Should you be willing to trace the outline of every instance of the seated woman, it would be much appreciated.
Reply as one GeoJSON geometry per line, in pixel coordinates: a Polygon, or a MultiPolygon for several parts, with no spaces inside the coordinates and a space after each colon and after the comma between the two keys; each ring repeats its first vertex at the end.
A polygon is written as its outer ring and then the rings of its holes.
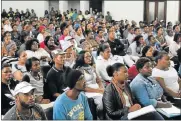
{"type": "Polygon", "coordinates": [[[103,81],[103,83],[106,87],[106,84],[110,83],[111,79],[111,77],[109,77],[106,71],[107,66],[111,65],[117,62],[121,63],[122,62],[124,61],[120,61],[119,58],[115,58],[111,57],[111,50],[109,44],[106,42],[104,42],[104,43],[100,45],[97,53],[98,56],[96,62],[96,71],[100,79],[101,78],[103,81]]]}
{"type": "Polygon", "coordinates": [[[22,75],[23,74],[26,72],[27,72],[25,65],[27,59],[27,55],[25,51],[21,51],[23,52],[20,52],[19,56],[18,61],[17,63],[12,64],[12,74],[15,76],[16,75],[18,70],[21,71],[22,75]]]}
{"type": "MultiPolygon", "coordinates": [[[[113,77],[111,82],[106,88],[103,95],[103,104],[106,112],[106,116],[114,120],[124,120],[128,119],[128,113],[136,111],[142,108],[141,107],[139,104],[134,104],[135,100],[134,100],[129,86],[127,82],[126,82],[128,78],[127,68],[123,64],[119,63],[116,63],[111,66],[108,66],[107,68],[107,72],[110,77],[113,77]]],[[[137,119],[142,120],[140,119],[149,120],[162,120],[163,118],[156,112],[151,112],[153,113],[148,113],[144,115],[140,116],[134,119],[137,119]]]]}
{"type": "Polygon", "coordinates": [[[179,64],[177,52],[178,50],[181,46],[181,33],[177,34],[175,34],[174,37],[174,39],[171,43],[169,47],[169,53],[170,59],[174,62],[175,66],[174,67],[177,71],[179,68],[179,64]]]}
{"type": "Polygon", "coordinates": [[[172,98],[181,98],[181,80],[178,75],[177,71],[172,67],[170,65],[170,56],[169,58],[168,53],[164,52],[160,52],[156,58],[156,62],[157,64],[155,68],[153,69],[152,73],[152,77],[157,78],[155,79],[159,82],[161,86],[164,90],[164,91],[168,96],[167,100],[171,101],[176,106],[181,107],[181,99],[180,99],[177,100],[172,98]]]}
{"type": "Polygon", "coordinates": [[[157,108],[167,108],[171,107],[171,103],[167,102],[163,102],[162,103],[161,98],[163,95],[163,90],[161,86],[159,84],[154,78],[150,77],[152,72],[152,67],[153,67],[150,59],[149,59],[145,57],[141,57],[136,63],[136,67],[139,72],[139,73],[133,80],[130,84],[130,87],[132,92],[135,96],[136,98],[142,106],[145,106],[152,105],[157,108]]]}
{"type": "Polygon", "coordinates": [[[53,37],[51,36],[46,36],[44,42],[45,45],[44,48],[50,55],[52,53],[50,52],[56,49],[59,49],[60,47],[55,44],[55,41],[53,37]]]}
{"type": "Polygon", "coordinates": [[[33,87],[36,87],[37,90],[35,94],[36,98],[36,102],[39,103],[45,104],[50,102],[49,99],[45,99],[43,98],[44,92],[44,86],[43,77],[40,71],[40,60],[35,57],[31,57],[33,58],[30,58],[27,60],[25,65],[28,72],[24,75],[27,75],[29,77],[30,81],[29,83],[32,84],[33,87]]]}
{"type": "Polygon", "coordinates": [[[42,48],[40,48],[39,43],[37,39],[33,39],[26,42],[26,51],[25,51],[27,55],[27,57],[28,59],[32,57],[35,57],[41,60],[41,66],[46,66],[49,64],[47,63],[51,61],[50,54],[42,48]]]}
{"type": "Polygon", "coordinates": [[[178,70],[180,78],[181,76],[181,48],[177,51],[178,58],[179,64],[180,62],[179,72],[178,70]]]}
{"type": "Polygon", "coordinates": [[[15,105],[15,99],[14,101],[13,96],[11,90],[12,89],[14,89],[16,85],[18,82],[18,81],[16,82],[13,80],[11,74],[12,76],[12,71],[10,65],[6,63],[5,63],[0,66],[2,66],[1,69],[1,75],[2,73],[1,78],[1,102],[2,100],[1,104],[2,108],[1,106],[1,115],[5,115],[6,111],[7,113],[9,109],[15,105]]]}
{"type": "MultiPolygon", "coordinates": [[[[93,66],[91,66],[92,64],[92,56],[89,52],[83,51],[81,51],[76,61],[76,63],[74,67],[74,68],[79,70],[83,73],[85,77],[86,85],[85,92],[90,92],[103,94],[104,90],[104,88],[102,82],[97,75],[93,66]]],[[[99,119],[103,119],[103,108],[102,99],[102,95],[98,95],[100,96],[91,97],[93,98],[95,103],[97,106],[97,110],[99,119]]]]}
{"type": "Polygon", "coordinates": [[[131,56],[141,57],[141,52],[145,44],[145,42],[142,35],[137,35],[139,36],[136,36],[132,44],[131,43],[128,49],[128,53],[129,52],[131,56]]]}
{"type": "MultiPolygon", "coordinates": [[[[152,60],[153,60],[153,55],[154,48],[151,46],[145,46],[142,51],[142,57],[147,57],[152,58],[152,60]]],[[[139,73],[136,67],[136,65],[131,66],[128,70],[129,80],[133,80],[138,74],[139,73]]],[[[154,62],[154,61],[151,61],[153,62],[154,62]]]]}

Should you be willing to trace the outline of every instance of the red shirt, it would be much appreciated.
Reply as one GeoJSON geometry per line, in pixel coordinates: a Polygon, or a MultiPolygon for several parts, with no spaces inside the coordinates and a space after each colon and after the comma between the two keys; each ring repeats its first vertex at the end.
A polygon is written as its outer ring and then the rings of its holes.
{"type": "Polygon", "coordinates": [[[133,80],[139,73],[138,70],[137,70],[135,65],[131,66],[128,70],[128,74],[129,78],[128,76],[129,80],[133,80]]]}

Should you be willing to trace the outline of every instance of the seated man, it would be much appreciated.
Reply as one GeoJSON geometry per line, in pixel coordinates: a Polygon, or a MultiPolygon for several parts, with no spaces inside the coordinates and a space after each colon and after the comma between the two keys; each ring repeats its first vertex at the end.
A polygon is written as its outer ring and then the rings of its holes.
{"type": "Polygon", "coordinates": [[[3,119],[4,120],[45,120],[47,119],[45,114],[42,108],[37,104],[35,104],[34,99],[34,94],[35,88],[31,86],[32,85],[26,82],[22,82],[18,84],[17,84],[14,91],[14,95],[16,100],[16,105],[11,108],[5,115],[3,119]]]}
{"type": "Polygon", "coordinates": [[[115,36],[114,31],[110,31],[109,34],[108,42],[110,46],[112,55],[114,56],[115,55],[119,56],[119,58],[122,58],[126,64],[127,65],[130,67],[134,64],[134,61],[132,60],[131,59],[129,55],[128,56],[124,50],[124,44],[123,44],[119,41],[121,40],[115,39],[115,36]]]}
{"type": "Polygon", "coordinates": [[[85,83],[84,75],[80,72],[82,71],[75,70],[73,70],[69,72],[67,78],[67,84],[70,89],[59,96],[56,100],[53,107],[53,119],[56,120],[92,120],[93,118],[91,113],[90,110],[87,99],[83,93],[80,92],[83,91],[84,91],[86,86],[85,83]]]}
{"type": "Polygon", "coordinates": [[[71,68],[64,66],[65,56],[65,52],[62,51],[64,50],[54,50],[53,52],[52,50],[52,55],[54,63],[54,65],[49,71],[47,75],[45,86],[48,88],[46,89],[45,87],[44,93],[49,97],[47,98],[51,100],[49,101],[54,101],[60,94],[64,92],[63,88],[64,90],[67,87],[64,82],[64,74],[67,73],[65,72],[71,68]]]}

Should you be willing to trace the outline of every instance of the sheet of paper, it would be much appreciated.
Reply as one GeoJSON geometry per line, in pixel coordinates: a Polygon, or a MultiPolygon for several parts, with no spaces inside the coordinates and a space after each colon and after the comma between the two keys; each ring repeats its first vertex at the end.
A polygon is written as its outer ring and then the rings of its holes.
{"type": "Polygon", "coordinates": [[[85,95],[89,98],[100,96],[103,96],[103,94],[97,93],[93,93],[85,92],[85,95]]]}
{"type": "Polygon", "coordinates": [[[161,110],[168,114],[181,114],[181,109],[178,108],[172,105],[172,107],[170,108],[160,108],[161,110]]]}
{"type": "Polygon", "coordinates": [[[156,111],[154,107],[152,105],[148,105],[150,106],[147,106],[143,108],[142,108],[139,110],[132,112],[131,111],[128,115],[128,118],[129,120],[140,116],[143,115],[147,114],[148,113],[156,111]]]}

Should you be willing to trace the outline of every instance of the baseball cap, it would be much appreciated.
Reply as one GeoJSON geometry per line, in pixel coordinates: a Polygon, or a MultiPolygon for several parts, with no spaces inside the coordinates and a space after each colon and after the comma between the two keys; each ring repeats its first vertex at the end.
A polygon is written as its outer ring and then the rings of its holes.
{"type": "Polygon", "coordinates": [[[74,45],[69,41],[63,41],[61,44],[61,46],[64,52],[70,47],[74,45]]]}
{"type": "Polygon", "coordinates": [[[154,26],[153,24],[150,24],[149,27],[154,26]]]}
{"type": "Polygon", "coordinates": [[[17,84],[14,90],[13,95],[15,96],[20,93],[27,93],[34,89],[36,90],[37,89],[30,84],[31,83],[25,82],[19,82],[21,83],[17,84]]]}
{"type": "Polygon", "coordinates": [[[160,20],[160,22],[164,22],[164,20],[160,20]]]}
{"type": "Polygon", "coordinates": [[[74,38],[70,36],[66,36],[64,39],[64,41],[68,41],[72,39],[74,39],[74,38]]]}
{"type": "Polygon", "coordinates": [[[58,49],[57,50],[53,50],[51,53],[51,54],[53,58],[58,55],[62,55],[66,53],[67,52],[62,51],[64,50],[58,49]]]}
{"type": "Polygon", "coordinates": [[[44,29],[46,29],[46,27],[44,26],[40,26],[39,28],[39,32],[40,32],[44,29]]]}

